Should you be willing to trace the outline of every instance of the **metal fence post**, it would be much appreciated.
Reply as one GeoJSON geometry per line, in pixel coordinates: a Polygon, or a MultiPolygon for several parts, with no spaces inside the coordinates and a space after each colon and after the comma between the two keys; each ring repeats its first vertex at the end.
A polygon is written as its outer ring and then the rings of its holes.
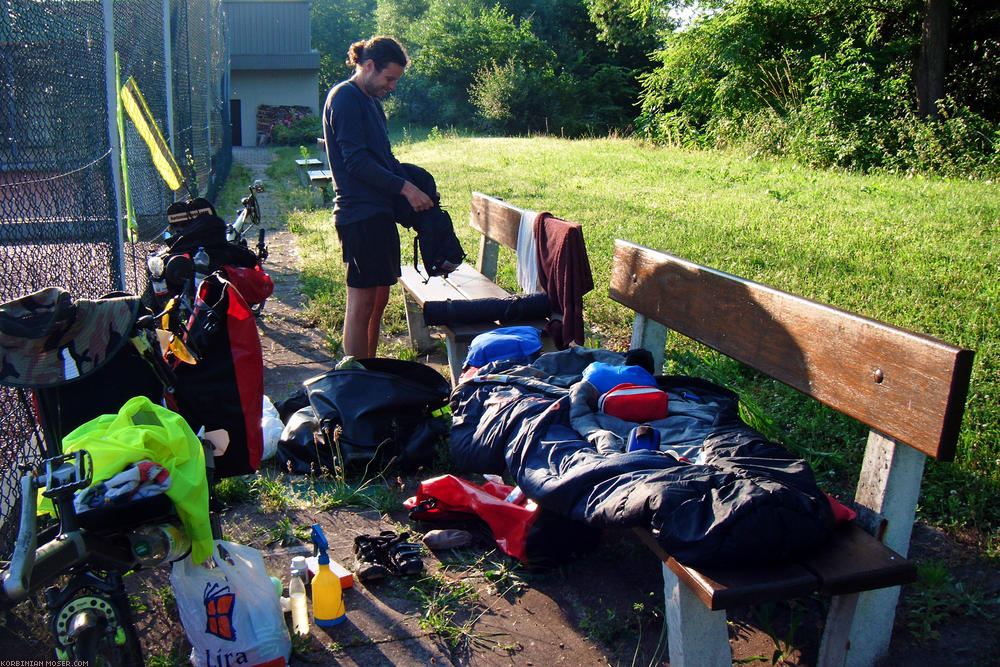
{"type": "Polygon", "coordinates": [[[117,289],[125,290],[125,273],[124,254],[122,250],[124,236],[124,223],[120,198],[122,194],[120,138],[117,123],[117,102],[114,29],[113,0],[102,0],[105,53],[105,74],[107,105],[107,122],[111,161],[112,177],[114,188],[113,198],[117,228],[115,241],[112,245],[111,270],[117,273],[117,289]]]}
{"type": "Polygon", "coordinates": [[[166,110],[166,125],[167,139],[170,150],[176,159],[177,155],[175,142],[173,96],[173,59],[171,39],[170,13],[169,6],[170,0],[162,0],[162,29],[164,49],[164,62],[165,74],[164,78],[166,110]]]}

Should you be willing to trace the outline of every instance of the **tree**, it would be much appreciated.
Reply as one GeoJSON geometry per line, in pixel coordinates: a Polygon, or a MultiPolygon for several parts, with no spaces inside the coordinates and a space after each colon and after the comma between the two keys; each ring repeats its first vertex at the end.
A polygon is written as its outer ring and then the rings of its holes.
{"type": "Polygon", "coordinates": [[[468,93],[479,73],[495,65],[512,61],[520,63],[526,68],[543,70],[551,67],[555,57],[554,52],[531,32],[531,21],[518,21],[499,5],[487,6],[482,0],[430,0],[427,11],[409,26],[406,33],[412,60],[411,70],[399,83],[399,103],[393,102],[387,109],[394,113],[401,113],[405,119],[430,125],[449,125],[470,126],[477,113],[468,93]]]}
{"type": "Polygon", "coordinates": [[[926,0],[926,10],[923,24],[921,50],[917,63],[915,76],[918,112],[920,117],[934,119],[938,117],[937,101],[944,99],[945,79],[948,50],[948,37],[951,14],[950,0],[926,0]]]}
{"type": "Polygon", "coordinates": [[[366,39],[374,34],[376,0],[314,0],[311,7],[311,36],[312,46],[320,52],[321,57],[319,81],[321,99],[331,87],[346,77],[347,73],[345,62],[348,49],[351,44],[360,39],[366,39]]]}

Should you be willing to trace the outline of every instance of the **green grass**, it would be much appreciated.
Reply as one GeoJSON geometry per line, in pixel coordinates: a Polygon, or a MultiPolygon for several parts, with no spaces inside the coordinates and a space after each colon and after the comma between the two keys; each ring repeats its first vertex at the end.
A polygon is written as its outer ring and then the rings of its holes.
{"type": "MultiPolygon", "coordinates": [[[[628,344],[632,314],[606,297],[614,238],[620,238],[672,253],[718,269],[976,350],[973,377],[955,463],[928,462],[920,508],[921,517],[945,527],[972,526],[970,537],[991,555],[999,551],[1000,510],[994,500],[1000,490],[1000,416],[994,406],[1000,389],[1000,243],[1000,187],[998,183],[816,171],[787,161],[750,159],[742,155],[663,148],[622,139],[479,138],[432,130],[422,142],[414,132],[396,146],[397,158],[431,170],[466,250],[474,256],[479,240],[466,222],[471,191],[480,191],[530,209],[546,211],[583,224],[596,288],[583,299],[589,338],[606,348],[624,350],[628,344]]],[[[667,366],[675,372],[704,373],[741,393],[751,414],[812,463],[825,486],[842,494],[853,485],[868,429],[675,335],[668,342],[667,366]]],[[[342,325],[343,271],[329,209],[300,208],[289,213],[289,224],[300,236],[305,286],[315,318],[335,341],[342,325]]],[[[397,336],[406,330],[401,294],[394,289],[384,329],[397,336]]],[[[503,251],[499,283],[514,287],[512,252],[503,251]]],[[[412,250],[409,232],[401,230],[404,258],[412,250]]],[[[291,164],[297,149],[277,161],[291,164]]]]}
{"type": "Polygon", "coordinates": [[[947,566],[943,562],[931,560],[918,566],[919,579],[908,599],[910,607],[907,617],[907,627],[920,642],[940,638],[940,633],[937,629],[943,620],[953,618],[991,618],[1000,599],[988,597],[983,591],[976,589],[966,591],[962,583],[957,581],[947,566]]]}

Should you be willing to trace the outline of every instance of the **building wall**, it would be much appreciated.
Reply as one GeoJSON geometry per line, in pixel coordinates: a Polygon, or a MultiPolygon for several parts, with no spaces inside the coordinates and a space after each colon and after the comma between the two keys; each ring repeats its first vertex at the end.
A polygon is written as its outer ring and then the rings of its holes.
{"type": "Polygon", "coordinates": [[[239,55],[307,53],[311,51],[310,40],[310,2],[299,0],[229,0],[225,2],[229,30],[231,54],[235,56],[239,55]]]}
{"type": "Polygon", "coordinates": [[[263,104],[272,106],[289,105],[307,106],[317,115],[320,109],[318,86],[318,70],[231,71],[230,98],[241,101],[242,146],[252,146],[257,144],[256,129],[256,115],[258,106],[263,104]]]}

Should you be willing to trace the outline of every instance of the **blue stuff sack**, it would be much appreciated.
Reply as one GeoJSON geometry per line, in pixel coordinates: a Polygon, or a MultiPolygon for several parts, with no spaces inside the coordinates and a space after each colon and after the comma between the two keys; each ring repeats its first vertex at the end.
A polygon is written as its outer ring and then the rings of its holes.
{"type": "Polygon", "coordinates": [[[592,362],[583,371],[582,379],[593,385],[597,390],[598,394],[604,394],[620,384],[625,383],[642,386],[651,387],[657,387],[656,380],[650,372],[639,366],[631,365],[615,365],[602,362],[592,362]]]}
{"type": "Polygon", "coordinates": [[[505,360],[518,360],[523,359],[527,362],[531,361],[533,356],[541,350],[542,344],[539,330],[529,326],[515,326],[500,328],[477,335],[471,342],[464,366],[480,367],[491,362],[505,360]]]}

